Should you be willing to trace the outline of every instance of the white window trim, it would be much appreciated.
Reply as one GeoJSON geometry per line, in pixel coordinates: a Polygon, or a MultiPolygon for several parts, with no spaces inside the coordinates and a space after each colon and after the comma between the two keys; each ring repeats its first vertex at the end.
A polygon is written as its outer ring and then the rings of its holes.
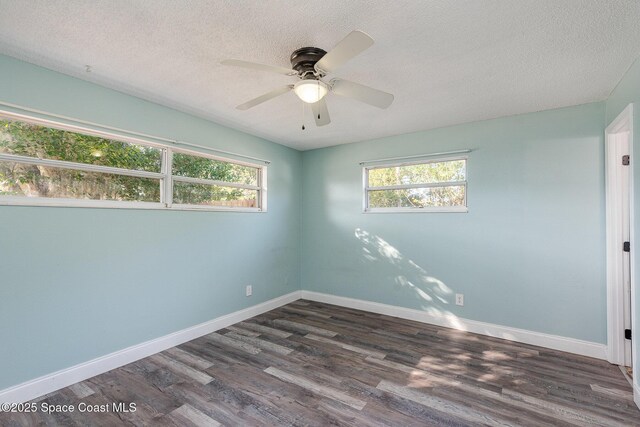
{"type": "MultiPolygon", "coordinates": [[[[421,164],[436,163],[448,161],[463,160],[468,164],[468,156],[442,156],[419,161],[411,161],[388,163],[381,163],[370,166],[363,166],[362,170],[363,182],[363,199],[362,212],[366,214],[391,213],[464,213],[468,212],[467,199],[467,179],[463,181],[440,182],[419,184],[400,184],[388,186],[382,186],[368,187],[369,171],[375,169],[388,168],[421,164]],[[446,186],[463,186],[465,190],[464,206],[430,207],[404,207],[382,208],[369,208],[369,191],[412,189],[417,188],[425,188],[444,187],[446,186]]],[[[466,176],[468,179],[468,171],[465,170],[466,176]]]]}
{"type": "Polygon", "coordinates": [[[43,159],[11,154],[0,153],[0,161],[24,164],[41,165],[63,169],[156,179],[161,182],[160,202],[149,202],[37,197],[17,196],[0,196],[0,206],[25,206],[124,209],[183,210],[196,211],[245,212],[267,212],[267,169],[266,165],[230,159],[198,151],[174,147],[167,145],[86,128],[38,118],[2,112],[0,119],[14,120],[67,131],[100,137],[106,139],[153,147],[161,150],[161,172],[152,172],[48,159],[43,159]],[[175,152],[251,167],[258,169],[258,185],[248,185],[237,183],[176,176],[171,175],[172,156],[175,152]],[[173,181],[188,182],[237,188],[242,188],[257,191],[258,208],[180,204],[173,204],[173,181]]]}
{"type": "Polygon", "coordinates": [[[137,170],[120,168],[89,164],[77,163],[73,162],[56,160],[35,158],[24,156],[10,154],[0,153],[0,161],[9,162],[13,162],[23,164],[39,165],[63,169],[74,170],[79,171],[104,173],[118,175],[157,179],[162,179],[166,176],[159,172],[152,172],[137,170]]]}

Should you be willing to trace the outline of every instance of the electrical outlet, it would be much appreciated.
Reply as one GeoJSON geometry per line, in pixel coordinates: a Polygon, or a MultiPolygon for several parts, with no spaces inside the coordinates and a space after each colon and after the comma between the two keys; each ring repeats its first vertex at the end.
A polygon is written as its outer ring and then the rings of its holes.
{"type": "Polygon", "coordinates": [[[246,288],[246,296],[248,297],[252,295],[252,285],[247,285],[246,288]]]}
{"type": "Polygon", "coordinates": [[[464,306],[464,294],[456,294],[455,299],[455,301],[456,305],[460,306],[464,306]]]}

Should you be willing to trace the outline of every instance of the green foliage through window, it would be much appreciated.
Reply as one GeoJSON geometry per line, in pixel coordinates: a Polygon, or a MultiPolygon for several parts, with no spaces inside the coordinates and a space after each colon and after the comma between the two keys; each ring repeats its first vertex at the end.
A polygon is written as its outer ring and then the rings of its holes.
{"type": "Polygon", "coordinates": [[[257,186],[258,174],[258,168],[241,165],[198,156],[181,153],[173,153],[172,175],[178,176],[238,183],[257,186]]]}
{"type": "MultiPolygon", "coordinates": [[[[163,203],[163,186],[169,176],[161,176],[163,161],[163,148],[150,145],[137,144],[19,121],[0,119],[0,155],[5,155],[5,159],[0,160],[0,196],[5,196],[146,202],[163,203]],[[77,165],[65,165],[57,161],[71,162],[77,165]],[[116,168],[122,171],[113,171],[102,167],[116,168]]],[[[258,208],[260,198],[260,168],[182,152],[174,151],[172,156],[171,173],[174,177],[172,203],[185,205],[214,206],[237,208],[258,208]],[[189,179],[205,180],[197,183],[185,182],[189,179]],[[218,185],[222,182],[232,185],[218,185]]]]}
{"type": "Polygon", "coordinates": [[[433,161],[417,164],[376,167],[368,169],[367,208],[430,208],[457,207],[466,205],[466,159],[456,159],[454,160],[433,161]]]}
{"type": "Polygon", "coordinates": [[[129,201],[160,202],[160,179],[137,177],[55,168],[44,166],[23,164],[12,162],[0,162],[0,195],[5,195],[34,197],[129,201]]]}
{"type": "Polygon", "coordinates": [[[23,122],[0,120],[0,153],[12,154],[43,159],[59,160],[80,163],[152,172],[160,172],[161,166],[162,151],[158,148],[107,139],[23,122]]]}
{"type": "Polygon", "coordinates": [[[175,182],[173,198],[174,203],[199,205],[218,206],[249,207],[257,207],[257,191],[253,190],[238,188],[180,182],[175,182]]]}

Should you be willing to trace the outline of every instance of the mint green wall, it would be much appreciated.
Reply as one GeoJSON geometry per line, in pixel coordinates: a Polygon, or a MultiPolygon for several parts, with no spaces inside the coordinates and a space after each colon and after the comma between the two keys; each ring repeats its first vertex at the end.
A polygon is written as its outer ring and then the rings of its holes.
{"type": "Polygon", "coordinates": [[[604,158],[604,102],[486,121],[303,152],[303,224],[302,289],[373,301],[601,343],[606,343],[604,158]],[[361,160],[447,151],[472,148],[468,163],[468,213],[362,214],[361,160]],[[454,293],[465,294],[465,307],[454,306],[454,293]]]}
{"type": "Polygon", "coordinates": [[[184,212],[74,208],[0,207],[0,390],[37,377],[173,332],[299,289],[301,154],[297,151],[111,90],[0,55],[0,101],[6,102],[134,131],[183,140],[271,160],[269,171],[269,209],[268,213],[184,212]],[[243,296],[246,283],[255,286],[252,298],[243,296]]]}
{"type": "MultiPolygon", "coordinates": [[[[634,259],[635,281],[635,312],[636,326],[640,316],[640,253],[638,244],[633,245],[633,242],[640,242],[640,119],[640,76],[640,59],[637,59],[619,83],[608,99],[606,105],[606,125],[610,124],[630,103],[634,103],[634,115],[633,168],[633,176],[635,216],[634,220],[635,234],[632,238],[632,252],[634,259]]],[[[636,363],[640,354],[640,342],[637,338],[633,340],[633,352],[636,356],[636,363]]],[[[635,375],[634,380],[636,387],[640,388],[639,376],[635,375]]],[[[635,372],[640,372],[640,367],[633,366],[635,372]]]]}

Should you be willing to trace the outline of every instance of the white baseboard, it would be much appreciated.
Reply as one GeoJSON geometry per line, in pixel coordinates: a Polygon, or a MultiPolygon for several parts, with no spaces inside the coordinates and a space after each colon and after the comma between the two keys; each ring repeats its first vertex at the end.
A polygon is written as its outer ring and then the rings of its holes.
{"type": "Polygon", "coordinates": [[[293,292],[264,302],[170,334],[165,336],[138,344],[66,369],[55,372],[0,391],[0,402],[18,403],[28,401],[92,377],[178,345],[282,306],[301,298],[301,290],[293,292]]]}
{"type": "Polygon", "coordinates": [[[452,315],[442,314],[438,315],[418,310],[362,300],[303,290],[302,295],[303,299],[326,303],[421,322],[499,338],[548,348],[591,357],[606,360],[606,345],[592,342],[504,326],[465,319],[452,315]]]}
{"type": "Polygon", "coordinates": [[[634,401],[636,405],[640,410],[640,385],[636,384],[634,384],[633,391],[633,392],[634,401]]]}

